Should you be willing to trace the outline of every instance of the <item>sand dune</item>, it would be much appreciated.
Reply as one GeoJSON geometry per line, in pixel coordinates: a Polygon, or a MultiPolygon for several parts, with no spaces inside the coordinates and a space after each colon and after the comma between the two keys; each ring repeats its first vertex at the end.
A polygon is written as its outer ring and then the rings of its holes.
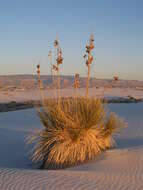
{"type": "Polygon", "coordinates": [[[59,189],[65,190],[69,189],[70,190],[113,190],[142,190],[143,184],[143,147],[138,148],[113,151],[108,151],[100,161],[97,161],[77,167],[71,169],[56,171],[49,171],[27,170],[12,169],[2,168],[0,170],[0,190],[8,190],[12,189],[17,190],[23,190],[27,189],[34,190],[61,190],[59,189]]]}
{"type": "Polygon", "coordinates": [[[0,190],[65,190],[143,190],[143,120],[142,116],[143,110],[143,102],[138,104],[112,104],[108,107],[110,109],[126,119],[129,125],[126,129],[122,131],[120,135],[116,137],[117,145],[117,149],[109,150],[102,154],[94,160],[88,163],[75,167],[69,168],[65,170],[52,170],[46,171],[35,169],[35,168],[28,156],[29,147],[26,147],[24,141],[26,136],[31,133],[35,129],[39,129],[41,126],[39,119],[33,109],[24,110],[5,113],[0,114],[0,179],[0,190]]]}

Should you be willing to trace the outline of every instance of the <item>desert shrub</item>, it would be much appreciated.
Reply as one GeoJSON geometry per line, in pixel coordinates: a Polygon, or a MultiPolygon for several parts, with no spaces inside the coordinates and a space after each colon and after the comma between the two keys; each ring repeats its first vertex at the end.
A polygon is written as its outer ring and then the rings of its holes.
{"type": "Polygon", "coordinates": [[[53,169],[69,167],[86,161],[95,158],[97,154],[98,154],[114,145],[113,135],[118,132],[119,132],[120,128],[124,126],[124,122],[120,119],[113,113],[107,113],[100,99],[72,98],[64,98],[60,100],[60,107],[55,100],[48,101],[38,110],[38,114],[44,127],[42,130],[36,133],[30,138],[30,142],[35,142],[32,158],[34,162],[41,164],[41,168],[48,169],[53,169]]]}

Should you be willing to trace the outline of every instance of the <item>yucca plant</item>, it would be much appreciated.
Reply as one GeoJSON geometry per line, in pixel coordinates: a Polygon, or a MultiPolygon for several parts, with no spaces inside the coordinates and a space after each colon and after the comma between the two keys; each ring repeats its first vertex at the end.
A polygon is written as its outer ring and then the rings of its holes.
{"type": "MultiPolygon", "coordinates": [[[[61,49],[59,47],[59,42],[55,40],[54,44],[57,51],[56,64],[53,65],[54,70],[57,72],[58,80],[58,105],[56,99],[45,100],[41,107],[42,108],[38,107],[37,111],[41,121],[43,125],[43,129],[33,135],[29,138],[29,142],[34,142],[35,144],[33,151],[32,158],[33,162],[40,163],[41,168],[48,169],[55,169],[68,167],[79,164],[91,159],[95,159],[96,155],[107,149],[112,147],[114,144],[113,135],[115,134],[125,125],[124,122],[113,113],[106,113],[104,105],[100,99],[88,99],[89,93],[90,67],[93,59],[91,51],[94,47],[93,41],[94,42],[93,36],[91,36],[89,45],[86,46],[87,55],[85,56],[86,60],[86,64],[88,68],[87,82],[86,91],[86,96],[83,98],[79,98],[76,94],[74,98],[60,98],[60,83],[59,66],[63,61],[61,49]]],[[[75,92],[79,85],[79,75],[76,74],[74,84],[75,92]]],[[[39,73],[40,66],[37,66],[38,71],[37,72],[39,80],[40,82],[40,71],[39,73]]]]}
{"type": "Polygon", "coordinates": [[[31,137],[29,140],[36,143],[34,149],[32,159],[36,162],[40,163],[42,168],[48,169],[50,168],[54,169],[68,167],[79,164],[91,159],[95,158],[97,154],[98,154],[114,145],[114,141],[112,135],[119,131],[120,128],[124,126],[124,122],[114,114],[106,114],[105,110],[103,105],[99,99],[94,99],[78,98],[76,102],[73,98],[61,99],[60,108],[54,100],[49,100],[45,106],[46,107],[42,107],[38,114],[44,127],[42,130],[31,137]]]}

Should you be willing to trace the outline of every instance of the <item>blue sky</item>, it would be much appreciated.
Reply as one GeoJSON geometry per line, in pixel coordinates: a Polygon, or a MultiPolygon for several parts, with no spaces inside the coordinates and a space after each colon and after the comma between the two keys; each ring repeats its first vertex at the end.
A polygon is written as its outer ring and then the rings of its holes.
{"type": "Polygon", "coordinates": [[[86,68],[83,61],[84,48],[90,34],[91,33],[95,34],[96,46],[95,52],[96,56],[96,61],[92,68],[92,76],[100,78],[112,78],[113,75],[119,75],[120,78],[129,79],[134,79],[143,80],[143,8],[143,0],[0,0],[0,75],[5,74],[35,74],[35,67],[40,59],[42,74],[49,74],[50,70],[48,62],[48,53],[52,46],[54,40],[57,34],[63,51],[64,59],[63,65],[61,68],[63,74],[68,74],[79,73],[82,75],[86,75],[86,68]]]}

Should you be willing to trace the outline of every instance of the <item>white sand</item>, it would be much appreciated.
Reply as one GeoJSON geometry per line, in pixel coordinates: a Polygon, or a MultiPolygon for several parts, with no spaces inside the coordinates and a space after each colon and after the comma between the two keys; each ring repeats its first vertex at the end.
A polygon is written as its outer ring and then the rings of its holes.
{"type": "Polygon", "coordinates": [[[1,168],[0,173],[0,190],[11,190],[9,189],[17,190],[53,190],[112,190],[142,190],[143,186],[143,147],[140,148],[128,150],[116,151],[108,151],[107,157],[99,161],[84,165],[70,170],[50,171],[26,170],[13,169],[1,168]]]}
{"type": "MultiPolygon", "coordinates": [[[[136,98],[143,98],[143,90],[139,90],[130,88],[105,88],[101,87],[97,89],[95,88],[91,88],[90,91],[90,96],[93,97],[126,97],[129,95],[130,95],[136,98]]],[[[0,91],[0,103],[14,101],[18,102],[22,101],[33,100],[37,100],[41,98],[39,90],[18,90],[16,91],[10,91],[4,92],[6,91],[0,91]]],[[[74,92],[74,90],[72,89],[62,89],[61,91],[61,95],[62,97],[66,97],[73,96],[74,92]]],[[[45,97],[49,98],[52,97],[56,97],[58,91],[49,89],[50,90],[45,90],[44,93],[45,97]]],[[[84,96],[85,94],[85,89],[83,88],[77,90],[77,94],[80,96],[84,96]]]]}
{"type": "Polygon", "coordinates": [[[39,129],[41,126],[40,122],[33,109],[24,110],[5,113],[0,113],[0,190],[71,190],[139,190],[143,190],[143,116],[142,118],[143,110],[143,103],[138,104],[111,104],[109,108],[125,118],[129,125],[129,127],[122,131],[120,135],[116,137],[117,145],[118,145],[117,149],[109,150],[101,155],[97,159],[86,164],[64,170],[60,170],[56,171],[52,170],[48,171],[41,171],[34,168],[27,154],[29,147],[26,147],[24,141],[25,137],[35,129],[39,129]]]}

